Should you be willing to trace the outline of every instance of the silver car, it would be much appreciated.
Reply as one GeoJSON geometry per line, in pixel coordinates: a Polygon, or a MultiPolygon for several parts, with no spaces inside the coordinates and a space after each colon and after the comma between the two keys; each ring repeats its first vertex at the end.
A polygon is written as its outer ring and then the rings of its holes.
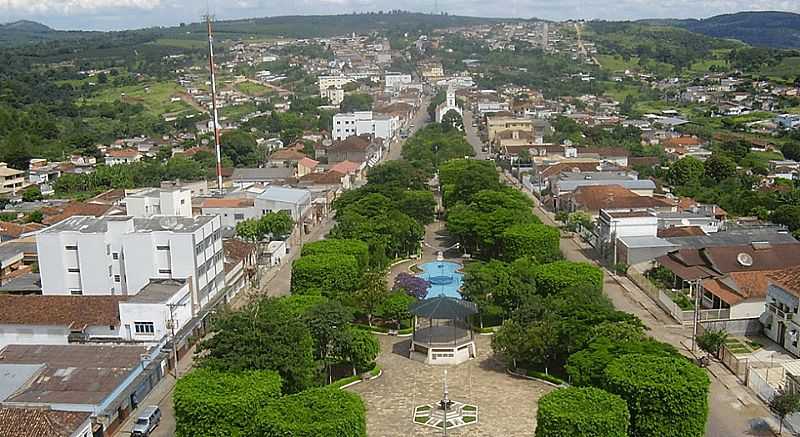
{"type": "Polygon", "coordinates": [[[159,407],[155,406],[147,406],[137,418],[134,424],[131,434],[134,437],[144,437],[149,436],[152,431],[157,427],[160,422],[161,414],[159,407]]]}

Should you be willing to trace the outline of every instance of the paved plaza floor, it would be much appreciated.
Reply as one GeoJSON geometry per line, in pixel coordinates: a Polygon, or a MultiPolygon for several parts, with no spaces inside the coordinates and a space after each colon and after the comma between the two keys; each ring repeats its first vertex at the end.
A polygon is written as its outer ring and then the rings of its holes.
{"type": "Polygon", "coordinates": [[[538,399],[554,388],[545,384],[507,374],[500,363],[492,359],[489,336],[480,336],[476,338],[478,357],[466,363],[456,366],[433,366],[410,360],[408,354],[410,338],[380,336],[382,353],[377,360],[384,372],[380,378],[355,385],[348,389],[361,395],[367,407],[368,436],[373,437],[414,436],[441,436],[443,431],[413,423],[412,417],[414,406],[436,402],[441,399],[443,386],[443,371],[446,367],[450,399],[476,405],[479,411],[477,424],[472,424],[447,432],[451,436],[521,437],[534,435],[538,399]]]}

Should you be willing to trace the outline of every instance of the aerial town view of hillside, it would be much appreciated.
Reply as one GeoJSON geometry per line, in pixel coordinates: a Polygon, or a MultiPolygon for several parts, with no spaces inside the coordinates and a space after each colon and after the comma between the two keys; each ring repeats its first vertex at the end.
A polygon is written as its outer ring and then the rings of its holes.
{"type": "Polygon", "coordinates": [[[800,435],[800,3],[760,0],[751,5],[735,1],[549,1],[400,1],[213,2],[202,9],[187,0],[13,0],[0,4],[0,437],[387,437],[404,436],[549,437],[722,437],[800,435]]]}

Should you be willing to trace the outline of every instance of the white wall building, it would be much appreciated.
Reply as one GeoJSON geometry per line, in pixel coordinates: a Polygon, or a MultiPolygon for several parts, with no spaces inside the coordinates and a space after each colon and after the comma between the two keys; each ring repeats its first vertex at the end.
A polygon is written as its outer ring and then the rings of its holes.
{"type": "Polygon", "coordinates": [[[351,136],[359,136],[365,134],[369,134],[376,138],[383,138],[387,143],[393,141],[400,127],[400,121],[398,117],[394,116],[379,114],[375,114],[371,111],[358,111],[351,113],[339,113],[333,116],[333,130],[332,135],[334,140],[342,140],[351,136]]]}
{"type": "Polygon", "coordinates": [[[186,279],[153,279],[135,295],[119,302],[119,312],[122,329],[121,337],[126,340],[146,343],[151,342],[156,343],[172,335],[172,331],[178,332],[193,318],[192,283],[186,279]]]}
{"type": "Polygon", "coordinates": [[[202,215],[213,215],[220,216],[222,227],[234,227],[240,222],[249,219],[260,218],[262,214],[255,206],[254,199],[250,198],[212,198],[204,200],[201,207],[202,215]]]}
{"type": "Polygon", "coordinates": [[[271,212],[276,212],[285,211],[289,212],[296,224],[299,222],[307,215],[311,205],[311,191],[303,189],[287,188],[270,186],[254,200],[256,209],[262,215],[271,212]]]}
{"type": "Polygon", "coordinates": [[[352,78],[341,74],[336,76],[320,76],[318,77],[320,97],[329,99],[332,105],[339,105],[342,101],[344,97],[344,92],[342,88],[346,84],[356,81],[352,78]]]}
{"type": "Polygon", "coordinates": [[[171,216],[192,217],[191,192],[188,188],[174,188],[172,189],[149,189],[135,193],[126,195],[124,202],[127,208],[127,214],[133,217],[140,218],[147,218],[160,215],[171,216]]]}
{"type": "Polygon", "coordinates": [[[407,87],[408,85],[412,83],[412,77],[410,74],[406,74],[393,72],[385,72],[385,91],[401,91],[407,87]]]}
{"type": "Polygon", "coordinates": [[[126,216],[101,218],[76,216],[64,220],[36,235],[43,295],[135,295],[154,279],[189,279],[194,294],[193,303],[197,309],[207,304],[224,286],[224,275],[220,217],[214,216],[200,216],[193,218],[167,216],[144,219],[126,216]]]}

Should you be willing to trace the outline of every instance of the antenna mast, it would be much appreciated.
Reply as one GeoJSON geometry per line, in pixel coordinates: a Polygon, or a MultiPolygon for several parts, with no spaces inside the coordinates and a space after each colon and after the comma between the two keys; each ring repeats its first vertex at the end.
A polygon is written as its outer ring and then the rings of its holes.
{"type": "Polygon", "coordinates": [[[205,17],[206,19],[208,39],[209,63],[211,90],[212,117],[214,128],[214,134],[216,159],[217,187],[221,194],[223,190],[221,156],[220,133],[216,97],[215,68],[213,49],[213,39],[211,21],[211,16],[207,14],[205,17]]]}

